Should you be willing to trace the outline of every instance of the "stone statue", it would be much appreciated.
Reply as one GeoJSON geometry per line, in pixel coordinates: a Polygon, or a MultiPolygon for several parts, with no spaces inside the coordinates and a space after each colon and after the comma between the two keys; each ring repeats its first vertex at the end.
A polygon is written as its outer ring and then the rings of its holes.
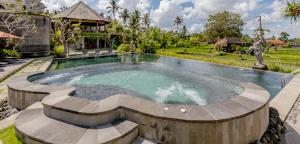
{"type": "Polygon", "coordinates": [[[263,64],[263,49],[261,47],[263,43],[264,45],[265,41],[262,37],[261,39],[254,43],[253,46],[251,46],[249,50],[253,50],[257,60],[257,63],[253,65],[253,69],[267,70],[268,69],[267,65],[263,64]]]}

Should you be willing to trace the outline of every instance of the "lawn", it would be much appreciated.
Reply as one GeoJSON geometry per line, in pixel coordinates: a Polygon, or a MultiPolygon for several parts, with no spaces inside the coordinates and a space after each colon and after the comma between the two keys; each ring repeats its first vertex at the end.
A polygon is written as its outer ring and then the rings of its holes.
{"type": "MultiPolygon", "coordinates": [[[[158,55],[171,56],[180,58],[191,59],[208,62],[232,66],[252,68],[253,64],[256,63],[256,57],[244,54],[240,55],[236,53],[227,53],[214,51],[211,46],[205,46],[203,47],[199,47],[187,48],[186,52],[184,48],[175,48],[164,50],[158,50],[157,53],[158,55]]],[[[264,53],[264,63],[268,65],[270,71],[289,73],[296,69],[300,68],[300,50],[292,48],[281,48],[276,52],[271,48],[268,53],[264,53]]]]}
{"type": "Polygon", "coordinates": [[[14,126],[11,126],[7,128],[0,131],[0,139],[3,143],[4,144],[21,144],[23,143],[19,140],[18,139],[15,135],[15,131],[14,126]]]}

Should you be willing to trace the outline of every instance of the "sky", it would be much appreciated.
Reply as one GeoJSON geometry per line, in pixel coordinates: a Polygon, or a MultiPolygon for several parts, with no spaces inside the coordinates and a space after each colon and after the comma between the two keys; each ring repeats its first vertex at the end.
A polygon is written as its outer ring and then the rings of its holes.
{"type": "MultiPolygon", "coordinates": [[[[144,13],[150,13],[152,25],[157,26],[165,30],[174,30],[174,21],[176,16],[182,16],[184,20],[184,25],[188,26],[189,33],[202,32],[208,16],[224,10],[240,14],[245,23],[243,29],[243,33],[253,36],[254,30],[258,28],[258,24],[257,16],[262,15],[263,24],[264,28],[268,29],[272,32],[267,33],[265,37],[270,37],[272,36],[279,37],[281,32],[288,32],[291,36],[291,38],[300,37],[300,17],[298,22],[291,23],[291,20],[283,16],[283,11],[286,5],[287,0],[118,0],[119,7],[126,8],[130,11],[137,9],[144,13]]],[[[59,9],[62,5],[68,7],[76,3],[80,0],[41,0],[46,5],[47,9],[51,11],[59,9]]],[[[98,12],[108,15],[106,7],[109,6],[109,0],[81,0],[87,4],[98,12]]],[[[300,0],[292,0],[296,1],[300,2],[300,0]]]]}

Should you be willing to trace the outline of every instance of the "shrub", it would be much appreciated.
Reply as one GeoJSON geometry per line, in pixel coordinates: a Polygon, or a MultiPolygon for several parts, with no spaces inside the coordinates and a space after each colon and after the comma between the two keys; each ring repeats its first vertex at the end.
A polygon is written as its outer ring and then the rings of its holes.
{"type": "Polygon", "coordinates": [[[150,53],[155,54],[157,49],[159,49],[161,45],[160,44],[159,42],[152,40],[144,40],[139,46],[139,47],[143,53],[150,53]]]}
{"type": "Polygon", "coordinates": [[[64,53],[64,46],[62,45],[57,45],[59,46],[55,46],[54,51],[54,55],[57,57],[62,57],[64,53]]]}
{"type": "Polygon", "coordinates": [[[128,52],[130,52],[130,45],[128,44],[122,44],[118,46],[117,51],[121,53],[128,52]]]}
{"type": "Polygon", "coordinates": [[[217,52],[212,55],[216,56],[226,56],[228,54],[226,52],[220,51],[221,52],[217,52]]]}
{"type": "Polygon", "coordinates": [[[18,52],[18,51],[11,49],[1,49],[0,52],[1,57],[13,57],[20,58],[21,57],[21,53],[18,52]]]}

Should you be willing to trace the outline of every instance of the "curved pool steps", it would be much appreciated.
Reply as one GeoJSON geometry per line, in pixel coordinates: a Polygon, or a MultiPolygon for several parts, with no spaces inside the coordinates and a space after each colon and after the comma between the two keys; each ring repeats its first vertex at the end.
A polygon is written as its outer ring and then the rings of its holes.
{"type": "Polygon", "coordinates": [[[43,114],[43,107],[41,103],[35,103],[34,105],[25,110],[16,118],[15,125],[16,132],[17,136],[24,140],[26,144],[38,143],[69,144],[91,144],[100,143],[129,144],[133,142],[138,136],[138,126],[137,124],[127,120],[119,121],[110,124],[102,125],[92,128],[86,128],[77,126],[59,121],[48,117],[43,114]]]}

